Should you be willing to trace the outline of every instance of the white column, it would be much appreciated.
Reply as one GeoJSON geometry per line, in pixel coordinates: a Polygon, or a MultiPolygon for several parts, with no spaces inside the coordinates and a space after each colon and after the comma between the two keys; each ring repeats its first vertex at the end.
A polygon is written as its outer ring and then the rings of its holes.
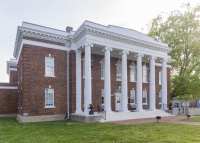
{"type": "Polygon", "coordinates": [[[142,91],[142,57],[143,57],[145,56],[141,54],[138,54],[134,56],[137,57],[137,76],[136,91],[136,96],[137,100],[136,111],[144,111],[143,108],[143,103],[142,98],[143,100],[142,91]]]}
{"type": "Polygon", "coordinates": [[[91,47],[93,47],[93,44],[89,44],[87,43],[83,46],[85,49],[85,72],[84,87],[84,112],[85,114],[89,114],[89,108],[88,110],[89,104],[91,104],[92,103],[91,98],[91,47]]]}
{"type": "Polygon", "coordinates": [[[121,106],[122,106],[121,112],[129,112],[127,107],[128,103],[127,92],[127,54],[129,54],[129,52],[127,51],[123,51],[119,53],[122,55],[122,72],[121,87],[122,85],[121,90],[121,104],[122,102],[121,106]]]}
{"type": "Polygon", "coordinates": [[[167,74],[166,69],[167,71],[166,67],[167,59],[163,59],[162,61],[161,59],[162,65],[162,108],[163,110],[167,109],[167,74]]]}
{"type": "Polygon", "coordinates": [[[153,56],[149,58],[150,62],[150,75],[149,86],[150,100],[150,105],[149,110],[153,111],[156,110],[156,106],[155,108],[156,104],[155,91],[155,59],[156,59],[158,58],[153,56]]]}
{"type": "Polygon", "coordinates": [[[78,114],[82,113],[81,106],[81,51],[76,50],[76,109],[75,113],[78,114]]]}
{"type": "Polygon", "coordinates": [[[104,83],[104,109],[106,112],[107,113],[112,112],[111,109],[111,88],[110,73],[110,51],[112,51],[112,48],[108,47],[107,47],[101,51],[105,52],[105,57],[104,62],[105,62],[104,66],[105,64],[105,68],[104,83]]]}

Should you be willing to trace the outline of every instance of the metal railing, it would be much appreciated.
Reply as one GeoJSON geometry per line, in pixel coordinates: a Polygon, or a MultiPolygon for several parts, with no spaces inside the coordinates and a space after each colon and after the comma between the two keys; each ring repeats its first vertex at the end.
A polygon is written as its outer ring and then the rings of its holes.
{"type": "Polygon", "coordinates": [[[106,111],[104,110],[104,106],[102,105],[98,105],[98,114],[101,114],[103,119],[106,120],[106,111]]]}

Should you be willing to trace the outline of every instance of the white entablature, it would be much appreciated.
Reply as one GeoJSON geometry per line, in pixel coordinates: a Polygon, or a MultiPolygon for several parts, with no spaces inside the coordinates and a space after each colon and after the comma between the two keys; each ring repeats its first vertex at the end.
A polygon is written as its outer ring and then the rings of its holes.
{"type": "Polygon", "coordinates": [[[110,25],[108,26],[104,26],[93,22],[85,21],[78,29],[77,31],[72,31],[69,33],[65,31],[58,30],[42,26],[29,23],[23,22],[23,25],[18,27],[13,56],[17,59],[20,55],[21,49],[24,43],[32,45],[35,44],[38,46],[48,46],[52,48],[63,50],[76,50],[80,48],[84,43],[90,43],[94,44],[94,49],[93,47],[92,53],[98,54],[98,46],[103,46],[100,48],[107,47],[111,47],[115,50],[111,54],[112,57],[114,52],[121,50],[132,52],[128,57],[128,58],[134,54],[141,53],[148,56],[157,56],[161,58],[171,59],[167,54],[171,51],[172,48],[168,47],[166,43],[164,43],[157,41],[153,38],[149,36],[131,29],[124,28],[110,25]],[[23,39],[23,36],[27,36],[52,41],[59,42],[64,44],[64,46],[53,46],[53,44],[43,44],[37,41],[31,42],[31,40],[23,39]],[[68,44],[67,44],[70,40],[71,44],[68,44]],[[70,49],[69,49],[69,45],[70,45],[70,49]]]}
{"type": "Polygon", "coordinates": [[[129,44],[147,48],[156,50],[161,51],[166,53],[170,52],[172,48],[168,47],[169,46],[165,43],[160,42],[149,36],[131,29],[128,29],[120,27],[109,25],[110,26],[105,26],[94,23],[93,22],[85,21],[81,26],[75,33],[74,36],[73,36],[76,43],[86,34],[94,35],[95,36],[104,38],[118,41],[129,44]]]}

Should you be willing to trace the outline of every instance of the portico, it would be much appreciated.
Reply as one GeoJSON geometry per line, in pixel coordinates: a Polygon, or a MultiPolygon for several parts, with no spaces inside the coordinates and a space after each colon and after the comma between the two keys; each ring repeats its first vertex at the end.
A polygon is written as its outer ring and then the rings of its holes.
{"type": "Polygon", "coordinates": [[[118,88],[114,87],[113,80],[120,86],[121,90],[121,95],[120,100],[121,108],[120,112],[129,112],[129,103],[129,99],[136,107],[136,111],[140,112],[145,111],[142,106],[146,105],[146,109],[153,111],[157,109],[159,104],[164,109],[163,103],[167,106],[168,100],[167,96],[168,92],[167,79],[167,68],[171,67],[166,64],[171,62],[171,57],[166,54],[172,49],[166,45],[167,44],[156,41],[151,37],[133,30],[113,26],[105,27],[100,25],[96,27],[95,23],[86,22],[83,26],[79,28],[77,33],[80,33],[74,35],[76,43],[72,44],[72,49],[75,49],[76,53],[76,109],[75,113],[83,113],[88,114],[89,110],[89,104],[94,102],[96,98],[102,100],[102,103],[98,102],[95,106],[102,104],[104,105],[104,108],[107,113],[112,113],[115,109],[112,101],[115,96],[115,92],[118,88]],[[91,60],[93,60],[94,67],[99,64],[101,60],[104,61],[103,66],[103,74],[104,79],[103,80],[99,78],[99,82],[104,82],[102,87],[103,92],[102,99],[93,92],[97,87],[93,84],[97,77],[92,75],[96,74],[91,67],[91,60]],[[136,64],[135,71],[136,81],[132,82],[128,80],[131,73],[129,71],[129,62],[131,61],[136,64]],[[121,72],[119,73],[120,79],[118,80],[116,76],[116,71],[113,67],[115,66],[111,62],[113,58],[117,59],[121,64],[121,72]],[[157,78],[159,75],[155,73],[158,68],[162,68],[158,71],[162,73],[162,83],[158,85],[157,78]],[[162,91],[162,103],[157,101],[157,94],[155,90],[162,91]],[[130,94],[130,88],[134,89],[135,96],[132,98],[130,94]],[[102,57],[97,63],[95,59],[98,55],[102,57]],[[144,67],[145,64],[147,70],[145,76],[143,71],[144,67]],[[124,34],[119,34],[118,31],[124,31],[124,34]],[[82,89],[84,92],[84,96],[81,96],[82,89]],[[81,53],[84,54],[81,61],[81,53]],[[81,81],[84,82],[84,86],[82,86],[81,81]],[[84,77],[82,77],[82,73],[85,73],[84,77]],[[143,81],[145,77],[148,81],[143,81]],[[157,87],[161,87],[161,89],[156,89],[157,87]],[[91,59],[91,55],[93,55],[93,59],[91,59]],[[82,107],[84,104],[84,110],[82,107]]]}

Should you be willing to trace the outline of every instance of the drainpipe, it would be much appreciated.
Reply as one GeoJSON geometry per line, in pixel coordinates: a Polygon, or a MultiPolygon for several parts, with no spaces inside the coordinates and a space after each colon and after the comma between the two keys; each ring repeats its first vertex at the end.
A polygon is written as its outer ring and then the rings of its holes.
{"type": "Polygon", "coordinates": [[[71,51],[67,51],[67,111],[65,119],[68,120],[69,120],[69,52],[71,51]]]}

